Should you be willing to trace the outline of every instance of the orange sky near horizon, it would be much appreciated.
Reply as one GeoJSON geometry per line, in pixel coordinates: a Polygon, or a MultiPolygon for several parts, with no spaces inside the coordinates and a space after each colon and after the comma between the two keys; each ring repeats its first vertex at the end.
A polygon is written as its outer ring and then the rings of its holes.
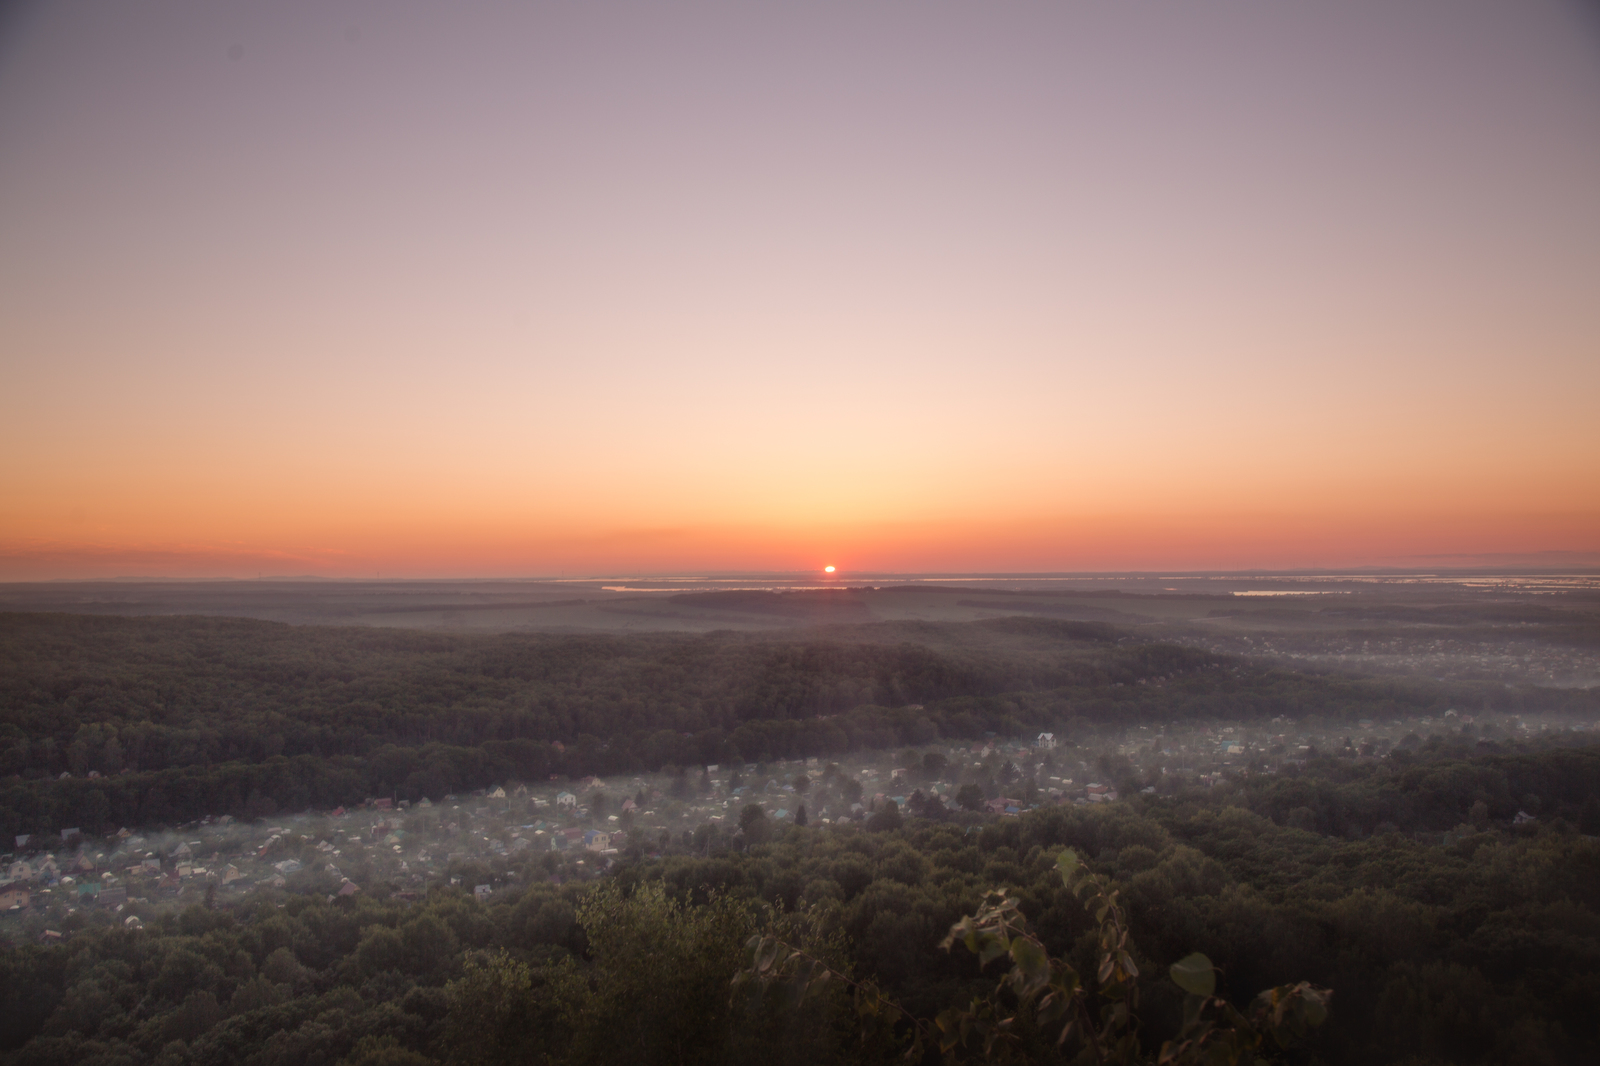
{"type": "Polygon", "coordinates": [[[1356,567],[1435,557],[1600,552],[1600,26],[1576,3],[1355,3],[1317,12],[1266,4],[1065,6],[628,4],[212,4],[152,0],[125,5],[37,4],[0,22],[0,581],[113,576],[483,576],[761,570],[1006,571],[1356,567]]]}

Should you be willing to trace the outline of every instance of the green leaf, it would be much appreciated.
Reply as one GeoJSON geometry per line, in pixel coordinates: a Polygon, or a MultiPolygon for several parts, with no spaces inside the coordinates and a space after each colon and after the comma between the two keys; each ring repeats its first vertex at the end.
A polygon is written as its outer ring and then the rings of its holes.
{"type": "Polygon", "coordinates": [[[1042,947],[1027,937],[1019,937],[1012,941],[1011,952],[1016,968],[1025,978],[1024,985],[1017,991],[1023,995],[1031,995],[1047,985],[1050,977],[1050,963],[1048,955],[1042,947]]]}
{"type": "Polygon", "coordinates": [[[1214,993],[1216,984],[1215,969],[1208,957],[1197,951],[1170,966],[1169,972],[1174,982],[1187,992],[1196,995],[1209,997],[1214,993]]]}
{"type": "Polygon", "coordinates": [[[1058,856],[1057,866],[1065,884],[1070,885],[1076,876],[1080,865],[1078,857],[1071,848],[1067,848],[1058,856]]]}
{"type": "Polygon", "coordinates": [[[1043,948],[1027,937],[1017,937],[1011,944],[1013,959],[1018,966],[1031,974],[1040,971],[1048,971],[1048,958],[1043,948]]]}

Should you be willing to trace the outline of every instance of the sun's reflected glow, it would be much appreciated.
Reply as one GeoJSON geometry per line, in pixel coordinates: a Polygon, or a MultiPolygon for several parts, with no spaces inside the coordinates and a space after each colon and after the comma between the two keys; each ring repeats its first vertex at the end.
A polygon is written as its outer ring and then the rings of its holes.
{"type": "Polygon", "coordinates": [[[830,574],[835,572],[836,568],[832,565],[827,565],[824,569],[825,572],[830,574]]]}

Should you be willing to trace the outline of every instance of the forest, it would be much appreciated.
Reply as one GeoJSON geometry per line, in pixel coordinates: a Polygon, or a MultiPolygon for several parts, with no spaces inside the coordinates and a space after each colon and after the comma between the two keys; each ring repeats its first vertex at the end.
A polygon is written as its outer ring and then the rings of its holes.
{"type": "MultiPolygon", "coordinates": [[[[1097,967],[1097,918],[1057,872],[1066,848],[1116,897],[1126,918],[1132,1058],[1144,1062],[1183,1031],[1187,997],[1167,971],[1197,951],[1214,963],[1218,997],[1242,1007],[1260,990],[1302,982],[1331,991],[1326,1020],[1280,1054],[1292,1061],[1339,1063],[1592,1063],[1600,1042],[1600,749],[1549,737],[1488,756],[1442,744],[1411,752],[1375,783],[1322,756],[1291,777],[1238,781],[1113,804],[1038,808],[1019,817],[883,809],[864,823],[820,828],[770,824],[754,805],[742,839],[713,829],[648,853],[633,847],[604,879],[573,878],[552,853],[496,860],[509,888],[482,902],[446,883],[415,896],[375,882],[355,894],[261,890],[236,903],[146,909],[143,929],[99,911],[72,915],[61,946],[16,943],[0,956],[0,1048],[13,1063],[321,1064],[794,1062],[904,1062],[914,1024],[987,994],[1013,1009],[1010,1043],[987,1056],[951,1051],[947,1061],[1075,1061],[1081,1042],[1051,1043],[1040,1010],[1004,987],[960,944],[940,947],[950,930],[1003,889],[1036,944],[1084,978],[1086,1003],[1103,1007],[1110,982],[1097,967]],[[844,982],[806,999],[732,995],[753,937],[792,945],[905,1013],[873,1027],[844,982]],[[1341,818],[1386,794],[1396,808],[1443,814],[1456,828],[1442,837],[1385,828],[1361,839],[1336,834],[1341,818]],[[1484,812],[1520,788],[1547,813],[1519,824],[1484,812]]],[[[456,870],[465,885],[490,873],[467,864],[456,870]]]]}
{"type": "Polygon", "coordinates": [[[762,634],[444,634],[214,618],[132,618],[0,613],[0,832],[8,836],[78,827],[90,832],[227,814],[244,817],[356,803],[377,795],[415,801],[510,780],[657,770],[662,766],[833,756],[856,750],[1100,726],[1221,719],[1258,722],[1275,716],[1388,719],[1463,707],[1501,715],[1540,712],[1596,718],[1600,697],[1594,690],[1310,673],[1140,638],[1136,632],[1099,623],[1016,617],[957,624],[887,623],[762,634]]]}
{"type": "MultiPolygon", "coordinates": [[[[1168,644],[1104,623],[1033,617],[954,623],[893,622],[705,634],[437,633],[215,618],[0,614],[0,830],[46,840],[71,827],[122,855],[120,826],[235,834],[224,850],[297,872],[229,888],[199,875],[112,906],[75,906],[65,880],[0,933],[0,1056],[11,1063],[421,1066],[478,1063],[1300,1062],[1337,1063],[1568,1063],[1600,1058],[1600,751],[1592,731],[1600,700],[1592,690],[1289,670],[1284,664],[1168,644]],[[620,851],[506,848],[516,827],[485,790],[523,780],[551,791],[587,775],[657,774],[680,797],[705,764],[726,764],[709,820],[678,804],[674,830],[622,833],[620,851]],[[370,808],[422,869],[419,848],[469,830],[486,846],[438,853],[422,874],[361,858],[355,830],[327,811],[370,808]],[[903,771],[904,804],[868,789],[845,759],[903,771]],[[1119,802],[1075,802],[1055,784],[1078,772],[1121,794],[1119,802]],[[832,824],[777,810],[804,798],[832,824]],[[342,877],[319,836],[347,842],[342,877]],[[1027,746],[1051,730],[1053,750],[1027,746]]],[[[574,817],[604,821],[599,786],[574,817]]]]}

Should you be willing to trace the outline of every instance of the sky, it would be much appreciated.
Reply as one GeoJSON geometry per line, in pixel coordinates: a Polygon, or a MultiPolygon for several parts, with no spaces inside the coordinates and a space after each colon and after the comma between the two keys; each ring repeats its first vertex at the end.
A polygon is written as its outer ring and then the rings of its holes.
{"type": "Polygon", "coordinates": [[[1343,567],[1528,555],[1600,561],[1600,15],[1578,2],[1072,2],[406,3],[53,0],[0,14],[0,581],[150,575],[496,576],[769,571],[1044,571],[1343,567]]]}

